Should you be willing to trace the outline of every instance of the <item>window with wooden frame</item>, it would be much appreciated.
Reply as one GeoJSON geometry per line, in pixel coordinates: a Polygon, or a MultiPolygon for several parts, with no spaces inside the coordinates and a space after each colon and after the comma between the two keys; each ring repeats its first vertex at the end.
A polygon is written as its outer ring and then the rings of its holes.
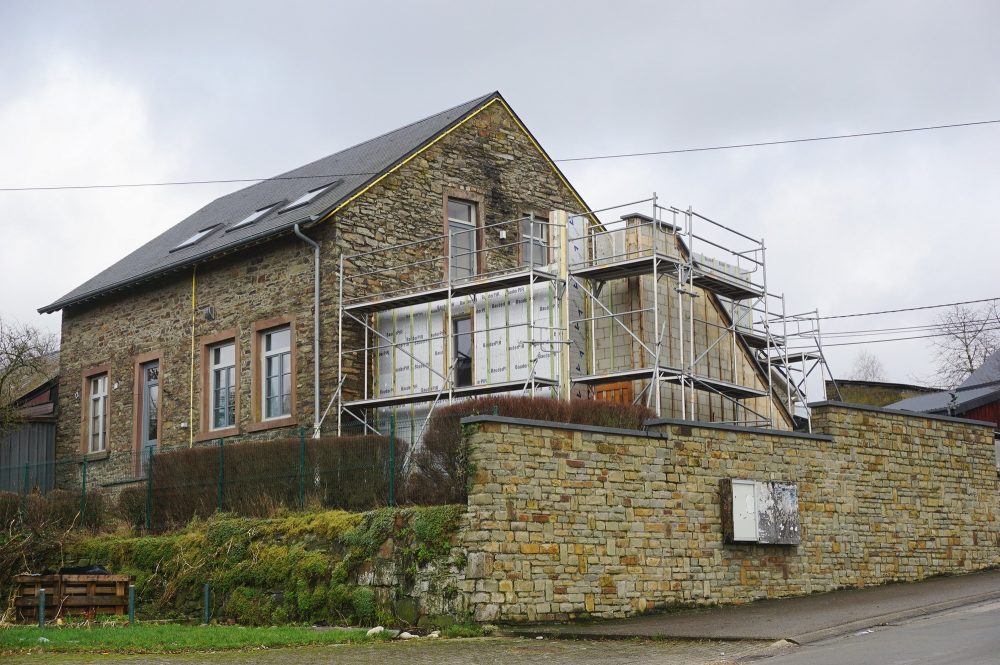
{"type": "Polygon", "coordinates": [[[240,398],[239,380],[240,374],[240,357],[237,330],[233,329],[201,338],[202,393],[201,408],[201,433],[196,440],[204,440],[237,434],[238,430],[240,398]]]}
{"type": "Polygon", "coordinates": [[[110,391],[108,366],[98,366],[83,373],[81,408],[82,423],[81,428],[81,451],[85,454],[96,454],[106,452],[108,448],[109,412],[110,391]]]}
{"type": "Polygon", "coordinates": [[[133,446],[135,454],[135,472],[137,476],[145,475],[148,460],[158,447],[162,419],[160,415],[161,395],[160,383],[162,359],[162,352],[154,352],[136,356],[134,370],[133,397],[133,446]]]}
{"type": "Polygon", "coordinates": [[[477,203],[449,198],[447,202],[447,220],[450,274],[452,281],[472,277],[478,273],[479,228],[477,222],[477,203]]]}
{"type": "Polygon", "coordinates": [[[252,328],[251,368],[252,376],[251,385],[253,422],[246,429],[252,431],[294,424],[296,393],[295,327],[293,317],[279,317],[255,322],[252,328]]]}
{"type": "Polygon", "coordinates": [[[530,213],[520,220],[519,227],[520,236],[519,240],[520,256],[521,265],[526,266],[542,267],[549,263],[549,248],[550,244],[548,220],[534,213],[530,213]]]}
{"type": "Polygon", "coordinates": [[[443,273],[443,279],[459,280],[471,278],[485,271],[484,237],[483,232],[484,196],[478,193],[451,187],[444,187],[443,198],[444,254],[447,260],[443,273]]]}
{"type": "Polygon", "coordinates": [[[474,382],[473,348],[473,330],[471,317],[465,316],[452,319],[452,331],[454,375],[454,387],[460,387],[472,386],[474,382]]]}

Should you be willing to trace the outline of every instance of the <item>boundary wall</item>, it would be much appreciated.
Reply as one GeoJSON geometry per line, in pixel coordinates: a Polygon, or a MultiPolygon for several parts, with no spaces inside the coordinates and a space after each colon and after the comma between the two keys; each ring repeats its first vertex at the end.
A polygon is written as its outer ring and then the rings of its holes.
{"type": "Polygon", "coordinates": [[[813,404],[813,434],[793,433],[678,420],[651,420],[644,431],[569,425],[492,416],[465,418],[474,469],[467,511],[457,545],[465,554],[466,566],[456,580],[466,606],[478,621],[532,621],[622,617],[668,605],[735,603],[978,570],[999,564],[998,491],[992,424],[829,402],[813,404]],[[727,478],[791,482],[797,486],[801,534],[801,545],[724,544],[720,507],[720,480],[727,478]]]}

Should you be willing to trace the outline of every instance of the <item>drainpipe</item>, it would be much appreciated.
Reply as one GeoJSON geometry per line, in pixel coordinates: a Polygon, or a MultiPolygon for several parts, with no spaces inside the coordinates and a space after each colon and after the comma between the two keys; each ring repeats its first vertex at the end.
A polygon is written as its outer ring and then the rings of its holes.
{"type": "Polygon", "coordinates": [[[302,233],[299,223],[295,223],[293,228],[295,235],[313,248],[314,254],[314,324],[313,328],[314,344],[314,435],[318,438],[318,433],[320,413],[320,245],[316,242],[302,233]]]}

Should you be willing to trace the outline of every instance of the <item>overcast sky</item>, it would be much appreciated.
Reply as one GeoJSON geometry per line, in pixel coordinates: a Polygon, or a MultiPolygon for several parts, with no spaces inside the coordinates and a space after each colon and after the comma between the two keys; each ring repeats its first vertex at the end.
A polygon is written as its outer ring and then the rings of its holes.
{"type": "MultiPolygon", "coordinates": [[[[993,2],[531,2],[182,2],[0,2],[0,73],[0,187],[266,177],[498,88],[554,158],[705,146],[1000,119],[1000,4],[993,2]]],[[[979,127],[774,147],[563,164],[563,169],[591,206],[601,207],[658,194],[663,202],[696,209],[768,242],[769,288],[787,295],[790,309],[840,314],[1000,296],[1000,124],[979,127]]],[[[0,192],[0,315],[58,331],[59,315],[38,315],[35,308],[48,304],[236,184],[115,190],[0,192]]],[[[860,348],[881,358],[890,380],[907,381],[930,374],[930,347],[923,340],[827,348],[835,375],[846,377],[860,348]]],[[[931,323],[932,312],[827,321],[826,332],[931,323]]]]}

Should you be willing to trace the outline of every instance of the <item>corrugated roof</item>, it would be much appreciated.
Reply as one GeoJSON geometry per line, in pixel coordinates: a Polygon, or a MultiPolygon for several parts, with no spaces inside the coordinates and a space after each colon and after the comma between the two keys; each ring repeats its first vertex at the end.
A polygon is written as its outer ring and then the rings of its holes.
{"type": "Polygon", "coordinates": [[[501,94],[493,92],[439,113],[215,200],[56,301],[39,309],[39,313],[50,313],[180,268],[290,231],[293,226],[336,206],[474,111],[501,94]],[[228,227],[244,219],[262,207],[281,202],[289,202],[323,185],[332,185],[330,189],[305,205],[281,213],[280,206],[252,224],[227,232],[228,227]],[[197,233],[213,226],[217,227],[197,243],[181,249],[176,247],[197,233]]]}

